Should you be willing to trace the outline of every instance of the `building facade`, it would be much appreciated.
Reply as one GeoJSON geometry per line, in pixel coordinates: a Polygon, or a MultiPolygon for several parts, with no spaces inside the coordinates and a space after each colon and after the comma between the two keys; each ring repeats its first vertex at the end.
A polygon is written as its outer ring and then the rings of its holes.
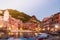
{"type": "Polygon", "coordinates": [[[50,26],[50,28],[56,28],[56,24],[57,26],[57,27],[60,31],[60,12],[57,13],[49,17],[44,18],[43,21],[43,25],[47,30],[50,26]]]}

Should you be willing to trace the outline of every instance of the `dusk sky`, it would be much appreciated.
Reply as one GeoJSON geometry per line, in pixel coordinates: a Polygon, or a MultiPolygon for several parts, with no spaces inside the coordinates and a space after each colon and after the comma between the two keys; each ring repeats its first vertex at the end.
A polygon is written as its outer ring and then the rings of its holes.
{"type": "Polygon", "coordinates": [[[25,12],[27,14],[31,16],[34,15],[40,20],[41,20],[46,17],[50,16],[58,12],[60,12],[60,0],[0,0],[0,9],[15,9],[19,11],[25,12]]]}

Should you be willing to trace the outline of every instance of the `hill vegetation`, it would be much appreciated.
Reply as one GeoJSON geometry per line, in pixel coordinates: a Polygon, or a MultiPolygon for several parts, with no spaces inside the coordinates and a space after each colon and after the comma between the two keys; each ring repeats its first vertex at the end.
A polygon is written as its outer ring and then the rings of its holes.
{"type": "MultiPolygon", "coordinates": [[[[34,16],[30,16],[24,13],[25,12],[16,11],[18,10],[9,9],[5,9],[9,11],[9,13],[12,17],[18,19],[23,21],[21,22],[26,22],[35,20],[37,22],[42,22],[40,21],[33,15],[34,16]]],[[[0,11],[3,11],[1,12],[3,13],[0,12],[0,15],[3,16],[5,10],[1,10],[0,11]]]]}
{"type": "MultiPolygon", "coordinates": [[[[8,9],[6,10],[8,10],[10,15],[14,18],[22,20],[24,22],[28,21],[28,20],[32,17],[28,15],[23,12],[20,12],[16,10],[8,9]]],[[[1,15],[3,16],[3,14],[5,10],[1,10],[2,12],[2,14],[0,14],[1,15]]]]}

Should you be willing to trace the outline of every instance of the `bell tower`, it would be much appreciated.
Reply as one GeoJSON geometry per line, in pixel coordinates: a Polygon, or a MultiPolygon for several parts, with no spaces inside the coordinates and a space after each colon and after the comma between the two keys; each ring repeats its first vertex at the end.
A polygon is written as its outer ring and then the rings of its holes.
{"type": "Polygon", "coordinates": [[[9,17],[9,13],[8,10],[5,10],[3,19],[4,21],[8,21],[9,17]]]}

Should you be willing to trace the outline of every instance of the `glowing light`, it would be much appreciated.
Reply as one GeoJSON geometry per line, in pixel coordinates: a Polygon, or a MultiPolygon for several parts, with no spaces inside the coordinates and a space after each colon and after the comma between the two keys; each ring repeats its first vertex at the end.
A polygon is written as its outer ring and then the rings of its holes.
{"type": "Polygon", "coordinates": [[[54,28],[52,28],[51,31],[54,31],[54,28]]]}
{"type": "Polygon", "coordinates": [[[38,29],[39,28],[35,28],[36,32],[38,29]]]}
{"type": "Polygon", "coordinates": [[[0,28],[2,28],[2,25],[0,25],[0,28]]]}
{"type": "Polygon", "coordinates": [[[23,28],[20,28],[20,30],[23,30],[23,28]]]}
{"type": "Polygon", "coordinates": [[[8,34],[9,35],[11,35],[10,31],[8,34]]]}
{"type": "Polygon", "coordinates": [[[41,30],[40,28],[39,30],[41,30]]]}
{"type": "Polygon", "coordinates": [[[6,28],[9,30],[11,30],[11,27],[8,27],[10,28],[6,28]]]}
{"type": "Polygon", "coordinates": [[[48,26],[48,31],[50,29],[48,26]]]}
{"type": "Polygon", "coordinates": [[[54,30],[57,31],[57,29],[54,30]]]}
{"type": "Polygon", "coordinates": [[[16,32],[16,35],[18,35],[18,32],[16,32]]]}
{"type": "Polygon", "coordinates": [[[39,34],[35,33],[36,36],[39,34]]]}
{"type": "Polygon", "coordinates": [[[44,31],[45,31],[45,28],[41,29],[44,31]]]}
{"type": "Polygon", "coordinates": [[[58,28],[58,25],[55,25],[55,28],[58,28]]]}
{"type": "Polygon", "coordinates": [[[23,36],[23,34],[24,33],[20,32],[20,36],[23,36]]]}
{"type": "Polygon", "coordinates": [[[11,32],[11,36],[12,35],[15,33],[11,32]]]}
{"type": "Polygon", "coordinates": [[[2,11],[0,9],[0,14],[2,14],[2,11]]]}

